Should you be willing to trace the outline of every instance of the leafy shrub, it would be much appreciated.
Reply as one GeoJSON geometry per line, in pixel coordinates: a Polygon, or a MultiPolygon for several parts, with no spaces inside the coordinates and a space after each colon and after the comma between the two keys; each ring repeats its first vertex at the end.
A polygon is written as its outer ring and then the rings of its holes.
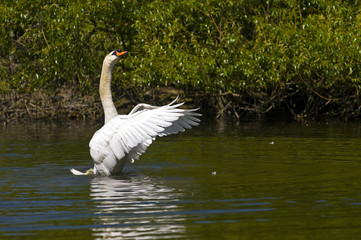
{"type": "Polygon", "coordinates": [[[98,83],[102,60],[107,52],[119,48],[129,50],[130,54],[115,70],[115,89],[130,85],[142,89],[160,86],[173,86],[203,96],[213,96],[215,107],[219,109],[225,106],[237,114],[246,109],[250,111],[265,112],[270,109],[287,108],[294,115],[336,114],[343,117],[360,115],[359,107],[361,43],[361,19],[359,3],[351,1],[294,0],[288,1],[280,0],[270,1],[252,0],[234,1],[158,0],[144,1],[123,0],[73,1],[30,1],[21,0],[0,2],[0,82],[0,92],[6,92],[13,88],[23,92],[44,89],[53,91],[65,85],[85,94],[93,92],[98,83]]]}

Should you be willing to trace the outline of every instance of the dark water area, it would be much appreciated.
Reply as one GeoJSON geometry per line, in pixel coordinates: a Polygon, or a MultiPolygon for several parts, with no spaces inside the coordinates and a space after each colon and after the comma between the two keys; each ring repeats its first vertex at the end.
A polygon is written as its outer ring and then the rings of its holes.
{"type": "Polygon", "coordinates": [[[224,239],[357,239],[361,234],[360,222],[361,210],[361,122],[320,122],[307,123],[252,120],[238,123],[231,122],[207,123],[181,134],[157,139],[139,160],[126,166],[124,174],[114,177],[86,176],[72,176],[68,169],[72,167],[84,171],[92,166],[88,146],[91,136],[101,126],[83,122],[14,124],[0,127],[0,239],[224,239]]]}

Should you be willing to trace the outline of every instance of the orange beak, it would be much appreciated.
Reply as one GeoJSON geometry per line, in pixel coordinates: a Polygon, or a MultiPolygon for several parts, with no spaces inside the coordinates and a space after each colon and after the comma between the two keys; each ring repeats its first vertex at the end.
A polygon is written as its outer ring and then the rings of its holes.
{"type": "Polygon", "coordinates": [[[119,52],[121,51],[116,51],[116,56],[120,57],[121,56],[127,53],[127,51],[125,51],[119,52]]]}

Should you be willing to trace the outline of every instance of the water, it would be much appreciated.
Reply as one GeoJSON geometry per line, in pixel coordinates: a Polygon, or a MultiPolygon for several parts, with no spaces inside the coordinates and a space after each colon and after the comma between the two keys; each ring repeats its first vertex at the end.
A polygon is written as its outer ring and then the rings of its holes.
{"type": "Polygon", "coordinates": [[[115,177],[72,176],[68,169],[74,167],[80,170],[87,170],[91,165],[88,147],[89,140],[99,125],[73,122],[53,124],[48,123],[19,124],[0,127],[0,239],[228,239],[356,239],[361,235],[360,223],[361,207],[361,126],[360,122],[344,123],[336,122],[310,123],[300,123],[249,121],[240,123],[207,123],[183,134],[157,139],[137,163],[127,165],[123,175],[115,177]]]}

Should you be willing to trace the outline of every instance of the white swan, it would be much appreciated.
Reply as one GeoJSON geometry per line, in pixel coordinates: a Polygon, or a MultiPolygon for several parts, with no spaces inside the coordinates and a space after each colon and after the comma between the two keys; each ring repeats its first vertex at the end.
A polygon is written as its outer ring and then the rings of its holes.
{"type": "Polygon", "coordinates": [[[91,174],[110,175],[117,174],[121,172],[127,160],[133,161],[138,159],[141,154],[145,152],[147,148],[157,136],[161,137],[177,133],[198,125],[200,121],[197,117],[201,116],[201,114],[194,112],[199,109],[183,109],[177,108],[185,103],[174,104],[178,97],[174,101],[167,105],[158,107],[145,104],[139,104],[127,115],[118,115],[117,111],[112,100],[111,89],[111,75],[113,67],[120,58],[126,55],[126,51],[115,50],[108,54],[104,60],[101,75],[99,91],[102,104],[105,116],[105,125],[94,134],[89,144],[91,156],[94,162],[94,168],[91,169],[84,173],[74,169],[69,170],[75,175],[84,175],[91,174]]]}

